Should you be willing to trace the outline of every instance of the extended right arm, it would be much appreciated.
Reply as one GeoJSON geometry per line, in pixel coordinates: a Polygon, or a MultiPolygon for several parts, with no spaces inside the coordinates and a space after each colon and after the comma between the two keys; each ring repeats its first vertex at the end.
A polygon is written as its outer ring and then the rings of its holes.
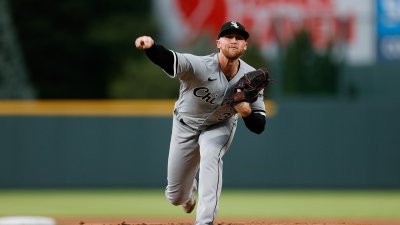
{"type": "Polygon", "coordinates": [[[146,36],[143,36],[136,39],[135,44],[138,49],[143,49],[145,52],[148,58],[154,63],[159,66],[166,72],[170,75],[174,75],[174,53],[161,45],[155,44],[154,40],[150,37],[146,36]]]}

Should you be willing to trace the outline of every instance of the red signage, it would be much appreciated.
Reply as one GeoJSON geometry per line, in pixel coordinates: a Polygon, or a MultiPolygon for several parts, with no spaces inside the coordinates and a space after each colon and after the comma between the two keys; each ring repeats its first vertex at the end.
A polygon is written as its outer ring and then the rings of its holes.
{"type": "Polygon", "coordinates": [[[300,29],[305,29],[310,32],[314,45],[319,48],[324,48],[333,43],[339,41],[348,43],[354,40],[355,26],[355,14],[338,15],[334,0],[173,0],[176,7],[180,15],[182,23],[190,30],[186,35],[189,40],[193,40],[200,32],[204,33],[208,31],[215,39],[222,23],[231,20],[236,20],[242,23],[250,33],[250,40],[260,45],[281,44],[285,45],[300,29]]]}

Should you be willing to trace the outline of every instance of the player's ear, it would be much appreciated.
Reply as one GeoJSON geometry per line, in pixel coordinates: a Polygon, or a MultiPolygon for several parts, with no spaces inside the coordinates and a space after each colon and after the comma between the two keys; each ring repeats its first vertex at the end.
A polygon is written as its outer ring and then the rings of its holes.
{"type": "Polygon", "coordinates": [[[220,40],[218,38],[216,41],[216,45],[219,50],[220,48],[220,40]]]}
{"type": "Polygon", "coordinates": [[[216,42],[217,44],[216,45],[218,52],[220,52],[221,46],[220,42],[217,40],[216,42]]]}

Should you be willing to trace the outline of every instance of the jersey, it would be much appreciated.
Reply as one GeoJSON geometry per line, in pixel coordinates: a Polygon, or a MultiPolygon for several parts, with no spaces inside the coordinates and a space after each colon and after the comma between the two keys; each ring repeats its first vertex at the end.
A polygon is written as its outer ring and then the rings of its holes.
{"type": "MultiPolygon", "coordinates": [[[[172,51],[174,55],[173,75],[167,73],[170,77],[180,79],[179,97],[175,104],[174,110],[187,125],[196,130],[202,130],[208,126],[226,121],[230,119],[237,119],[236,113],[235,109],[230,105],[233,100],[234,88],[239,79],[246,73],[256,69],[239,59],[239,69],[236,75],[229,81],[220,69],[218,58],[218,53],[205,56],[198,56],[190,54],[184,54],[172,51]]],[[[263,89],[257,100],[251,104],[252,111],[261,112],[265,115],[265,106],[263,100],[263,89]]]]}
{"type": "MultiPolygon", "coordinates": [[[[160,47],[158,54],[150,54],[155,63],[161,67],[168,76],[180,80],[179,97],[175,103],[168,159],[167,186],[165,192],[167,198],[173,205],[182,205],[189,200],[194,198],[194,194],[197,190],[198,196],[196,220],[196,225],[212,224],[216,217],[222,187],[223,157],[232,143],[237,127],[238,114],[231,105],[235,91],[235,87],[240,78],[246,73],[255,69],[239,58],[239,69],[237,74],[229,81],[220,69],[218,58],[219,53],[203,56],[199,56],[171,51],[167,53],[160,47]],[[197,172],[199,185],[197,189],[196,178],[197,172]]],[[[265,114],[265,109],[262,90],[259,97],[251,106],[253,112],[265,114]]],[[[248,117],[244,117],[245,124],[248,117]]]]}

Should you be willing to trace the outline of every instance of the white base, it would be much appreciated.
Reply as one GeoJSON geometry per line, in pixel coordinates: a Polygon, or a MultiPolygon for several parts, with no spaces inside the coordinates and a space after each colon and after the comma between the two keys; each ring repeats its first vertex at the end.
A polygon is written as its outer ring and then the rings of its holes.
{"type": "Polygon", "coordinates": [[[36,216],[10,216],[6,217],[0,217],[0,225],[56,225],[56,223],[54,219],[48,217],[36,216]]]}

